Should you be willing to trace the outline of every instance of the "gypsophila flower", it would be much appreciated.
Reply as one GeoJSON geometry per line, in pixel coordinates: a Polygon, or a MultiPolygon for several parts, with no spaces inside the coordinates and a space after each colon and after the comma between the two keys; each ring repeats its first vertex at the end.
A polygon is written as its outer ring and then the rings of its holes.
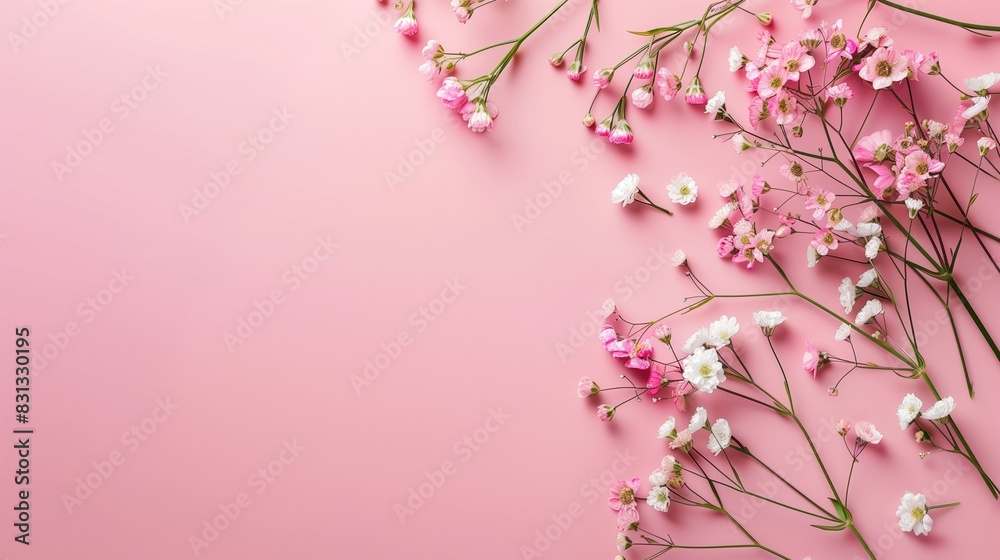
{"type": "Polygon", "coordinates": [[[665,344],[670,344],[671,339],[672,335],[670,327],[666,325],[658,325],[654,331],[654,337],[656,338],[665,344]]]}
{"type": "Polygon", "coordinates": [[[722,383],[727,379],[715,349],[707,349],[699,347],[695,349],[693,353],[682,361],[684,378],[702,392],[711,393],[722,383]]]}
{"type": "Polygon", "coordinates": [[[776,327],[786,321],[788,319],[779,311],[762,311],[754,312],[752,316],[754,321],[762,330],[765,336],[771,337],[776,327]]]}
{"type": "Polygon", "coordinates": [[[709,338],[708,343],[713,346],[719,347],[731,344],[731,338],[739,332],[739,325],[736,318],[723,315],[720,319],[710,324],[709,329],[709,338]]]}
{"type": "Polygon", "coordinates": [[[866,271],[861,274],[858,281],[856,285],[859,288],[864,288],[876,285],[879,277],[877,271],[873,268],[866,271]]]}
{"type": "Polygon", "coordinates": [[[671,183],[667,185],[667,192],[672,202],[682,205],[687,205],[692,203],[696,200],[698,192],[698,187],[694,180],[685,173],[681,173],[675,177],[671,183]]]}
{"type": "Polygon", "coordinates": [[[676,419],[671,415],[658,429],[657,438],[662,439],[673,438],[676,434],[676,419]]]}
{"type": "Polygon", "coordinates": [[[920,410],[923,405],[922,401],[912,393],[908,393],[903,399],[897,410],[897,416],[899,420],[900,428],[904,430],[920,415],[920,410]]]}
{"type": "Polygon", "coordinates": [[[811,373],[815,379],[819,369],[829,361],[826,353],[819,351],[815,344],[808,340],[805,342],[806,350],[803,356],[803,368],[807,373],[811,373]]]}
{"type": "MultiPolygon", "coordinates": [[[[737,133],[732,136],[731,140],[735,153],[741,153],[746,150],[755,147],[747,140],[744,135],[740,133],[737,133]]],[[[728,196],[727,194],[722,196],[728,196]]],[[[735,187],[733,190],[735,191],[735,187]]]]}
{"type": "Polygon", "coordinates": [[[966,79],[965,84],[968,89],[980,95],[985,95],[989,89],[999,82],[1000,82],[1000,73],[992,72],[976,77],[966,79]]]}
{"type": "Polygon", "coordinates": [[[896,515],[899,520],[898,523],[900,529],[905,532],[912,532],[916,535],[928,535],[933,525],[933,520],[929,514],[926,503],[926,497],[922,494],[914,494],[907,491],[901,499],[901,504],[897,510],[896,515]]]}
{"type": "Polygon", "coordinates": [[[705,113],[710,115],[717,120],[722,119],[725,113],[724,107],[725,107],[726,96],[724,92],[720,90],[711,98],[706,102],[705,109],[705,113]]]}
{"type": "Polygon", "coordinates": [[[875,427],[874,425],[866,421],[860,421],[855,424],[854,428],[857,439],[865,443],[878,444],[881,440],[883,436],[875,427]]]}
{"type": "Polygon", "coordinates": [[[688,338],[682,347],[683,352],[693,353],[695,349],[703,346],[709,341],[709,333],[707,328],[700,328],[688,338]]]}
{"type": "Polygon", "coordinates": [[[615,408],[608,405],[598,405],[598,416],[600,420],[606,422],[611,421],[613,417],[615,412],[615,408]]]}
{"type": "Polygon", "coordinates": [[[856,301],[858,291],[852,281],[849,277],[844,277],[838,289],[840,296],[840,303],[845,309],[844,313],[849,313],[851,312],[856,301]]]}
{"type": "Polygon", "coordinates": [[[401,17],[397,19],[394,25],[395,30],[402,35],[410,37],[416,34],[419,30],[419,26],[414,14],[413,7],[413,3],[411,2],[401,17]]]}
{"type": "Polygon", "coordinates": [[[816,248],[811,245],[806,247],[806,253],[807,267],[811,268],[815,267],[818,263],[822,255],[820,255],[816,248]]]}
{"type": "Polygon", "coordinates": [[[681,85],[680,79],[672,73],[667,68],[661,68],[657,73],[656,85],[660,94],[666,101],[670,101],[675,97],[679,90],[681,85]]]}
{"type": "Polygon", "coordinates": [[[997,145],[995,141],[987,137],[983,137],[977,140],[977,144],[980,154],[985,157],[987,153],[991,150],[996,149],[997,145]]]}
{"type": "Polygon", "coordinates": [[[579,398],[585,398],[597,394],[600,390],[599,386],[592,380],[588,377],[582,377],[578,383],[577,390],[579,398]]]}
{"type": "Polygon", "coordinates": [[[602,318],[606,319],[616,312],[616,305],[613,299],[607,298],[602,305],[602,318]]]}
{"type": "Polygon", "coordinates": [[[655,486],[650,492],[647,498],[647,504],[652,507],[657,511],[662,512],[667,512],[670,504],[669,491],[666,486],[655,486]]]}
{"type": "Polygon", "coordinates": [[[961,113],[961,116],[966,119],[971,119],[980,116],[986,109],[990,100],[990,96],[978,96],[972,98],[972,104],[961,113]]]}
{"type": "Polygon", "coordinates": [[[700,83],[700,80],[698,76],[694,77],[685,91],[685,101],[690,104],[695,105],[703,105],[707,103],[707,97],[700,83]]]}
{"type": "Polygon", "coordinates": [[[618,552],[623,552],[632,546],[632,540],[628,536],[623,533],[619,532],[616,538],[616,547],[618,552]]]}
{"type": "Polygon", "coordinates": [[[922,200],[911,198],[907,198],[903,201],[907,209],[909,218],[912,219],[916,218],[920,211],[924,207],[924,203],[922,200]]]}
{"type": "Polygon", "coordinates": [[[708,222],[708,227],[711,229],[717,229],[726,223],[731,213],[740,208],[736,202],[729,202],[719,209],[708,222]]]}
{"type": "Polygon", "coordinates": [[[648,479],[651,485],[655,487],[658,486],[663,486],[667,484],[670,478],[670,474],[662,469],[657,467],[650,475],[648,479]]]}
{"type": "Polygon", "coordinates": [[[922,417],[929,420],[939,420],[947,417],[953,412],[956,407],[956,404],[953,397],[947,397],[936,402],[929,408],[921,413],[922,417]]]}
{"type": "Polygon", "coordinates": [[[612,192],[611,201],[615,204],[621,203],[623,207],[634,202],[636,194],[638,193],[639,176],[634,173],[630,173],[621,181],[615,187],[612,192]]]}
{"type": "Polygon", "coordinates": [[[691,416],[687,430],[689,432],[693,434],[705,427],[708,417],[707,410],[703,407],[697,407],[695,413],[691,416]]]}
{"type": "Polygon", "coordinates": [[[727,420],[720,418],[711,426],[711,434],[708,441],[708,450],[717,456],[723,449],[728,448],[731,442],[731,429],[727,420]]]}
{"type": "Polygon", "coordinates": [[[685,266],[687,263],[687,257],[684,251],[679,249],[675,251],[671,257],[671,262],[672,266],[677,267],[685,266]]]}
{"type": "Polygon", "coordinates": [[[841,324],[836,331],[834,336],[835,340],[840,341],[845,341],[850,337],[852,329],[848,323],[841,323],[841,324]]]}
{"type": "Polygon", "coordinates": [[[611,495],[608,500],[609,507],[613,510],[618,512],[618,525],[619,531],[624,531],[628,529],[631,524],[639,522],[639,517],[636,506],[636,501],[635,492],[639,489],[640,481],[637,477],[627,481],[624,480],[613,482],[609,489],[611,495]]]}
{"type": "Polygon", "coordinates": [[[806,19],[810,17],[812,12],[812,7],[816,4],[818,0],[790,0],[794,7],[802,11],[802,19],[806,19]]]}
{"type": "Polygon", "coordinates": [[[877,237],[872,237],[865,245],[865,255],[866,259],[871,260],[875,258],[878,254],[882,246],[881,240],[877,237]]]}
{"type": "Polygon", "coordinates": [[[882,314],[884,311],[880,300],[872,299],[865,303],[862,309],[858,313],[855,319],[855,325],[861,326],[873,320],[878,315],[882,314]]]}
{"type": "Polygon", "coordinates": [[[612,144],[625,145],[631,144],[634,139],[634,133],[625,118],[620,118],[614,123],[609,136],[609,140],[612,144]]]}
{"type": "Polygon", "coordinates": [[[730,50],[728,60],[730,72],[736,72],[744,67],[744,66],[748,60],[741,52],[737,46],[733,46],[730,50]]]}
{"type": "Polygon", "coordinates": [[[651,86],[647,85],[634,90],[631,96],[632,102],[635,107],[642,109],[647,107],[653,102],[653,96],[651,86]]]}
{"type": "Polygon", "coordinates": [[[872,83],[873,88],[877,90],[890,87],[895,82],[901,81],[907,78],[909,71],[907,58],[900,53],[888,47],[879,47],[869,57],[865,58],[859,71],[859,75],[862,79],[872,83]]]}

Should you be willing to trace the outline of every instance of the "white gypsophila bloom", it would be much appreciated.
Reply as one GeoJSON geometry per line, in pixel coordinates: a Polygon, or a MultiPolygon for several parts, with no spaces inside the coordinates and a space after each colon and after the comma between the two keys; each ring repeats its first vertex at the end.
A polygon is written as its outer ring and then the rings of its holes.
{"type": "Polygon", "coordinates": [[[841,218],[833,227],[834,231],[844,232],[848,232],[855,228],[853,224],[845,218],[841,218]]]}
{"type": "Polygon", "coordinates": [[[708,450],[717,456],[723,449],[728,448],[731,442],[731,429],[727,420],[720,418],[711,426],[711,434],[708,441],[708,450]]]}
{"type": "Polygon", "coordinates": [[[947,397],[936,402],[929,408],[921,413],[921,416],[926,419],[933,420],[938,420],[947,417],[953,412],[956,407],[956,404],[953,397],[947,397]]]}
{"type": "Polygon", "coordinates": [[[705,427],[708,417],[706,409],[703,407],[697,407],[696,411],[691,417],[689,424],[688,431],[692,434],[705,427]]]}
{"type": "Polygon", "coordinates": [[[720,319],[710,324],[709,329],[709,344],[718,347],[729,345],[733,336],[739,332],[739,325],[736,318],[723,315],[720,319]]]}
{"type": "Polygon", "coordinates": [[[719,186],[719,193],[721,197],[727,198],[733,194],[739,188],[739,184],[734,181],[726,181],[719,186]]]}
{"type": "Polygon", "coordinates": [[[840,341],[846,340],[850,337],[852,329],[849,324],[845,323],[841,323],[834,335],[835,340],[840,341]]]}
{"type": "Polygon", "coordinates": [[[662,439],[668,438],[675,434],[676,425],[676,421],[674,417],[670,416],[659,428],[657,438],[662,439]]]}
{"type": "Polygon", "coordinates": [[[607,298],[602,305],[602,311],[601,311],[603,318],[607,318],[615,312],[616,308],[615,302],[611,298],[607,298]]]}
{"type": "Polygon", "coordinates": [[[788,319],[779,311],[765,311],[761,310],[753,313],[752,316],[755,323],[761,328],[765,335],[770,336],[776,327],[786,321],[788,319]]]}
{"type": "Polygon", "coordinates": [[[924,207],[924,202],[921,200],[912,198],[908,198],[903,201],[908,211],[908,215],[910,219],[914,219],[918,215],[920,210],[924,207]]]}
{"type": "Polygon", "coordinates": [[[962,117],[966,119],[971,119],[984,111],[987,107],[991,97],[989,96],[978,96],[972,98],[973,104],[962,113],[962,117]]]}
{"type": "Polygon", "coordinates": [[[898,407],[897,414],[899,421],[900,428],[904,430],[920,415],[920,410],[923,405],[922,401],[912,393],[908,393],[903,399],[901,403],[898,407]]]}
{"type": "Polygon", "coordinates": [[[616,541],[616,547],[618,552],[623,552],[629,548],[632,544],[631,538],[621,532],[617,534],[616,541]]]}
{"type": "Polygon", "coordinates": [[[865,288],[870,286],[874,284],[878,279],[878,272],[873,268],[868,270],[861,274],[858,281],[856,285],[859,288],[865,288]]]}
{"type": "Polygon", "coordinates": [[[859,326],[867,323],[873,319],[876,316],[884,312],[883,307],[880,301],[876,299],[873,299],[866,302],[855,318],[855,324],[859,326]]]}
{"type": "Polygon", "coordinates": [[[720,90],[711,98],[707,102],[705,106],[705,113],[717,118],[720,112],[723,108],[726,100],[725,92],[720,90]]]}
{"type": "Polygon", "coordinates": [[[671,258],[671,264],[675,267],[679,267],[685,265],[687,261],[686,255],[684,251],[679,249],[674,252],[671,258]]]}
{"type": "Polygon", "coordinates": [[[933,521],[928,512],[926,502],[926,497],[922,494],[914,494],[907,491],[901,499],[901,504],[897,510],[896,515],[898,519],[899,528],[905,532],[912,532],[916,535],[928,535],[933,525],[933,521]]]}
{"type": "Polygon", "coordinates": [[[744,64],[744,56],[737,46],[733,46],[730,51],[728,58],[729,68],[731,72],[736,72],[742,68],[744,64]]]}
{"type": "Polygon", "coordinates": [[[707,328],[701,328],[689,337],[682,347],[682,350],[687,353],[693,353],[696,348],[704,346],[709,341],[709,332],[707,328]]]}
{"type": "Polygon", "coordinates": [[[621,203],[623,207],[633,202],[639,189],[639,176],[634,173],[630,173],[621,181],[615,187],[612,192],[611,201],[616,204],[621,203]]]}
{"type": "MultiPolygon", "coordinates": [[[[976,77],[966,79],[965,83],[968,89],[974,92],[978,93],[989,89],[999,81],[1000,81],[1000,73],[992,72],[976,77]]],[[[732,56],[730,53],[730,60],[732,56]]]]}
{"type": "Polygon", "coordinates": [[[657,468],[650,475],[648,479],[652,486],[661,486],[666,485],[669,479],[669,474],[665,471],[663,469],[657,468]]]}
{"type": "Polygon", "coordinates": [[[693,353],[682,361],[684,378],[701,392],[712,393],[726,378],[722,365],[719,360],[716,349],[696,348],[693,353]]]}
{"type": "Polygon", "coordinates": [[[662,512],[667,512],[670,504],[669,491],[666,486],[655,486],[650,492],[647,498],[647,504],[657,511],[662,512]]]}
{"type": "Polygon", "coordinates": [[[879,223],[873,222],[863,222],[856,225],[852,234],[856,237],[871,237],[879,234],[883,231],[879,223]]]}
{"type": "Polygon", "coordinates": [[[710,219],[707,226],[711,229],[718,229],[728,218],[730,214],[738,208],[737,202],[729,202],[719,209],[710,219]]]}
{"type": "Polygon", "coordinates": [[[838,289],[840,295],[839,299],[840,303],[845,309],[845,313],[850,313],[852,310],[856,301],[858,291],[852,281],[849,277],[844,277],[838,289]]]}
{"type": "Polygon", "coordinates": [[[812,268],[816,266],[821,257],[817,250],[810,244],[806,249],[806,253],[807,267],[812,268]]]}
{"type": "Polygon", "coordinates": [[[754,225],[755,224],[744,218],[738,221],[733,227],[734,235],[738,236],[751,235],[754,230],[754,225]]]}
{"type": "MultiPolygon", "coordinates": [[[[737,133],[732,136],[731,140],[734,151],[738,154],[743,152],[748,149],[752,148],[753,146],[741,133],[737,133]]],[[[728,195],[722,195],[727,197],[728,195]]]]}
{"type": "Polygon", "coordinates": [[[680,173],[667,187],[668,195],[672,202],[682,205],[687,205],[692,203],[696,200],[698,192],[698,187],[694,180],[685,173],[680,173]]]}
{"type": "Polygon", "coordinates": [[[881,239],[877,237],[872,237],[865,245],[865,255],[868,260],[872,260],[877,256],[882,245],[881,243],[881,239]]]}

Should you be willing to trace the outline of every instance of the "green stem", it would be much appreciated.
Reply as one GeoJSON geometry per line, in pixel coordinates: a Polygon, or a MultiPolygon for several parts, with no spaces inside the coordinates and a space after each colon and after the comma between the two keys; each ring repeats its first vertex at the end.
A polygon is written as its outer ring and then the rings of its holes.
{"type": "Polygon", "coordinates": [[[994,26],[964,22],[940,16],[926,12],[887,0],[873,0],[873,1],[895,9],[929,19],[953,25],[969,30],[993,31],[995,32],[1000,31],[1000,26],[994,26]]]}

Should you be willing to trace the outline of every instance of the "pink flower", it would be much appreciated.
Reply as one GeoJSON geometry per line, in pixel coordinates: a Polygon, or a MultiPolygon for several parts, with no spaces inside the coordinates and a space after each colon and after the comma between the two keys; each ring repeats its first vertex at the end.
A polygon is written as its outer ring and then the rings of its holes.
{"type": "MultiPolygon", "coordinates": [[[[476,132],[489,132],[493,130],[493,113],[495,113],[495,107],[491,109],[487,107],[487,103],[481,99],[477,99],[474,104],[474,109],[468,117],[468,128],[476,132]]],[[[463,107],[463,118],[467,111],[463,107]]]]}
{"type": "Polygon", "coordinates": [[[907,59],[908,78],[916,80],[919,80],[920,69],[923,65],[924,60],[924,56],[921,52],[910,49],[904,49],[901,54],[907,59]]]}
{"type": "Polygon", "coordinates": [[[414,16],[412,8],[397,20],[394,25],[394,29],[401,34],[408,37],[414,36],[419,31],[419,26],[417,21],[414,16]]]}
{"type": "Polygon", "coordinates": [[[635,494],[638,490],[640,483],[639,478],[634,478],[628,481],[622,480],[612,483],[609,489],[610,495],[608,502],[610,508],[618,513],[618,526],[620,531],[626,531],[631,524],[638,522],[639,518],[636,506],[636,498],[635,494]]]}
{"type": "Polygon", "coordinates": [[[925,180],[929,178],[931,173],[939,173],[944,167],[944,163],[935,159],[927,153],[921,150],[915,150],[905,157],[904,162],[905,168],[921,178],[925,180]]]}
{"type": "Polygon", "coordinates": [[[853,99],[855,95],[853,91],[847,83],[842,83],[831,86],[827,89],[825,93],[827,100],[833,100],[836,105],[840,107],[844,106],[848,100],[853,99]]]}
{"type": "Polygon", "coordinates": [[[452,77],[446,77],[438,91],[437,96],[447,108],[458,109],[464,106],[468,100],[464,87],[460,84],[456,78],[452,77]]]}
{"type": "Polygon", "coordinates": [[[812,342],[807,340],[806,343],[806,351],[803,357],[803,366],[805,371],[812,374],[815,379],[820,365],[820,353],[817,348],[812,342]]]}
{"type": "Polygon", "coordinates": [[[677,433],[674,439],[670,441],[668,445],[670,449],[675,449],[690,450],[692,443],[692,434],[691,429],[687,428],[677,433]]]}
{"type": "Polygon", "coordinates": [[[807,178],[802,164],[796,161],[793,161],[788,164],[783,164],[779,169],[779,173],[783,176],[797,184],[797,188],[800,186],[804,187],[807,183],[807,178]]]}
{"type": "Polygon", "coordinates": [[[648,394],[653,395],[657,394],[663,384],[663,378],[664,372],[661,366],[655,366],[650,370],[650,374],[646,384],[648,394]]]}
{"type": "Polygon", "coordinates": [[[834,233],[827,228],[822,228],[814,234],[810,244],[820,256],[826,256],[829,252],[829,251],[837,249],[839,243],[834,233]]]}
{"type": "Polygon", "coordinates": [[[423,77],[429,82],[433,81],[441,74],[441,69],[435,61],[431,60],[427,60],[419,66],[418,70],[423,77]]]}
{"type": "Polygon", "coordinates": [[[930,52],[924,59],[919,70],[929,75],[936,75],[940,73],[939,57],[936,52],[930,52]]]}
{"type": "Polygon", "coordinates": [[[805,209],[813,209],[813,218],[817,220],[821,219],[831,207],[832,203],[836,198],[835,193],[816,188],[811,188],[805,203],[805,209]]]}
{"type": "Polygon", "coordinates": [[[810,17],[812,12],[812,7],[818,0],[790,0],[794,7],[802,11],[802,19],[806,19],[810,17]]]}
{"type": "Polygon", "coordinates": [[[749,120],[752,127],[756,130],[760,122],[770,117],[771,115],[766,103],[760,96],[755,96],[751,101],[749,105],[749,120]]]}
{"type": "Polygon", "coordinates": [[[587,71],[587,67],[583,65],[580,61],[573,61],[569,66],[567,70],[567,77],[571,80],[575,81],[579,81],[583,74],[587,71]]]}
{"type": "Polygon", "coordinates": [[[613,417],[615,412],[615,408],[608,405],[602,405],[604,404],[598,406],[597,411],[599,419],[603,422],[610,422],[613,417]]]}
{"type": "Polygon", "coordinates": [[[700,79],[696,76],[691,82],[685,91],[685,100],[688,104],[697,105],[703,105],[707,103],[707,97],[700,83],[700,79]]]}
{"type": "Polygon", "coordinates": [[[684,412],[686,411],[686,397],[692,394],[696,391],[696,388],[686,380],[684,380],[672,389],[672,397],[674,405],[679,411],[684,412]]]}
{"type": "Polygon", "coordinates": [[[831,26],[824,26],[821,28],[828,44],[828,55],[825,62],[830,62],[838,57],[847,60],[851,60],[858,49],[858,43],[854,39],[850,39],[841,31],[843,22],[840,18],[831,26]]]}
{"type": "Polygon", "coordinates": [[[628,359],[624,366],[630,368],[644,370],[649,369],[650,365],[649,359],[653,353],[652,341],[648,339],[638,342],[628,339],[623,344],[628,350],[628,359]]]}
{"type": "Polygon", "coordinates": [[[640,80],[647,80],[653,77],[655,68],[653,60],[647,56],[644,56],[636,66],[633,72],[633,78],[640,80]]]}
{"type": "Polygon", "coordinates": [[[810,28],[799,33],[797,37],[798,42],[805,47],[807,51],[811,52],[824,43],[825,39],[820,29],[810,28]]]}
{"type": "Polygon", "coordinates": [[[810,70],[815,65],[815,59],[809,55],[806,47],[795,41],[785,45],[782,49],[781,54],[780,65],[785,72],[788,80],[797,81],[800,79],[800,73],[810,70]]]}
{"type": "Polygon", "coordinates": [[[783,125],[789,124],[799,119],[803,116],[805,111],[792,94],[782,89],[777,95],[768,101],[768,105],[770,113],[776,116],[776,124],[783,125]]]}
{"type": "Polygon", "coordinates": [[[595,128],[595,133],[600,137],[608,138],[611,134],[611,124],[612,120],[610,116],[599,123],[595,128]]]}
{"type": "Polygon", "coordinates": [[[610,325],[605,325],[599,330],[598,336],[607,351],[612,351],[615,344],[618,340],[618,337],[614,327],[610,325]]]}
{"type": "Polygon", "coordinates": [[[926,181],[911,170],[905,169],[897,176],[895,185],[896,191],[900,197],[904,198],[908,197],[910,193],[926,185],[926,181]]]}
{"type": "Polygon", "coordinates": [[[577,391],[580,398],[585,398],[597,394],[600,390],[598,385],[588,377],[582,377],[578,383],[577,391]]]}
{"type": "Polygon", "coordinates": [[[954,153],[964,142],[964,138],[962,138],[958,135],[951,133],[947,133],[944,137],[944,144],[946,145],[949,152],[954,153]]]}
{"type": "Polygon", "coordinates": [[[893,39],[889,37],[887,29],[883,27],[876,27],[869,30],[859,45],[859,50],[863,49],[870,46],[874,49],[893,46],[893,39]]]}
{"type": "Polygon", "coordinates": [[[757,94],[763,99],[767,99],[778,94],[789,79],[789,74],[783,67],[776,65],[770,65],[761,72],[757,86],[757,94]]]}
{"type": "Polygon", "coordinates": [[[428,41],[426,45],[422,49],[422,55],[429,60],[433,60],[443,55],[445,51],[438,41],[432,39],[428,41]]]}
{"type": "Polygon", "coordinates": [[[881,47],[864,60],[859,71],[859,76],[863,79],[872,83],[873,88],[877,90],[890,87],[895,82],[901,81],[907,78],[909,70],[907,58],[891,48],[881,47]]]}
{"type": "Polygon", "coordinates": [[[896,176],[892,169],[885,165],[875,164],[870,163],[864,165],[868,168],[876,172],[878,176],[874,182],[874,192],[879,199],[886,200],[891,198],[894,191],[894,186],[896,183],[896,176]]]}
{"type": "Polygon", "coordinates": [[[855,424],[854,428],[857,439],[865,443],[877,444],[882,440],[882,435],[875,427],[872,423],[865,421],[859,421],[855,424]]]}
{"type": "Polygon", "coordinates": [[[842,419],[838,421],[836,428],[839,435],[844,436],[849,432],[852,426],[851,422],[845,419],[842,419]]]}
{"type": "Polygon", "coordinates": [[[593,80],[594,84],[600,89],[606,89],[613,78],[615,71],[611,68],[603,68],[594,73],[593,80]]]}
{"type": "Polygon", "coordinates": [[[731,256],[734,250],[733,236],[726,236],[719,240],[717,247],[717,255],[721,258],[725,258],[731,256]]]}
{"type": "Polygon", "coordinates": [[[652,103],[653,99],[652,91],[648,85],[634,90],[631,97],[633,105],[641,109],[648,107],[652,103]]]}
{"type": "Polygon", "coordinates": [[[656,83],[659,93],[665,100],[669,101],[673,99],[679,91],[681,84],[680,79],[665,68],[661,68],[657,73],[657,78],[656,83]]]}
{"type": "Polygon", "coordinates": [[[861,163],[872,162],[880,163],[886,160],[894,153],[892,147],[893,139],[889,130],[883,130],[861,138],[857,143],[852,151],[855,158],[861,163]]]}
{"type": "Polygon", "coordinates": [[[619,118],[612,128],[609,140],[612,144],[631,144],[634,138],[634,135],[630,126],[624,118],[619,118]]]}

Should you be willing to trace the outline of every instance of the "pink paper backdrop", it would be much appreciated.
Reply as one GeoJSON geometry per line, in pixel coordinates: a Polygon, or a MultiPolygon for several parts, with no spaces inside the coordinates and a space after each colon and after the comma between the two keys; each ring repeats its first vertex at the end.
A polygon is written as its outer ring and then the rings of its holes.
{"type": "MultiPolygon", "coordinates": [[[[459,51],[517,35],[548,8],[539,2],[499,2],[460,27],[443,1],[420,5],[421,34],[409,41],[393,32],[387,6],[371,2],[192,0],[15,1],[0,6],[7,47],[0,50],[4,136],[0,220],[4,330],[28,324],[36,358],[32,384],[31,547],[13,543],[15,487],[9,477],[2,485],[3,554],[15,559],[350,558],[612,558],[616,530],[604,498],[611,478],[646,477],[663,454],[654,430],[673,409],[669,401],[629,409],[611,425],[597,423],[593,405],[573,395],[581,374],[612,385],[621,372],[597,344],[592,315],[609,295],[629,317],[648,319],[678,305],[691,286],[662,259],[678,247],[690,254],[702,277],[723,290],[773,285],[769,270],[750,275],[712,257],[713,236],[701,226],[714,210],[713,185],[747,171],[727,147],[714,145],[703,114],[675,102],[632,119],[640,140],[629,149],[611,149],[578,124],[593,92],[548,67],[544,58],[579,35],[588,2],[572,1],[568,16],[531,41],[494,93],[501,112],[495,133],[476,138],[444,111],[417,73],[420,43],[432,37],[459,51]],[[608,203],[610,188],[633,170],[653,193],[682,170],[706,186],[704,199],[674,219],[608,203]]],[[[840,417],[872,420],[887,434],[882,446],[865,453],[852,489],[852,507],[880,558],[996,558],[985,543],[1000,514],[973,471],[941,455],[920,461],[910,435],[896,429],[895,408],[902,394],[924,387],[875,373],[854,375],[837,399],[825,395],[830,380],[794,376],[793,383],[836,479],[843,482],[850,461],[828,427],[840,417]],[[923,489],[937,502],[962,501],[962,507],[937,513],[933,536],[923,539],[893,532],[899,495],[923,489]]],[[[990,414],[1000,394],[996,360],[976,345],[969,354],[980,397],[968,400],[947,335],[935,336],[931,307],[924,332],[943,350],[932,358],[945,393],[956,395],[970,441],[996,476],[1000,469],[990,414]]],[[[958,78],[996,70],[1000,44],[879,8],[869,21],[894,27],[897,43],[938,52],[949,75],[958,78]]],[[[822,499],[822,482],[788,425],[721,397],[697,401],[729,419],[739,436],[822,499]]],[[[733,506],[764,542],[800,558],[839,560],[861,553],[850,535],[810,530],[800,519],[736,500],[733,506]]],[[[604,31],[588,54],[591,66],[611,62],[638,43],[622,31],[681,20],[674,7],[610,2],[601,15],[604,31]]],[[[793,371],[805,336],[831,343],[835,324],[794,303],[785,308],[793,326],[779,339],[793,371]]],[[[661,530],[694,542],[738,538],[716,518],[677,510],[655,522],[661,530]]],[[[708,90],[727,87],[743,106],[723,63],[730,43],[751,47],[756,22],[738,17],[709,54],[708,90]]],[[[711,308],[673,324],[682,335],[728,311],[746,325],[759,303],[711,308]]],[[[856,30],[863,2],[823,0],[812,20],[843,18],[856,30]]],[[[992,3],[923,1],[921,7],[979,21],[992,3]]],[[[771,2],[779,34],[799,30],[798,14],[785,2],[771,2]]],[[[990,277],[971,297],[987,307],[997,281],[990,277]]],[[[794,276],[816,282],[797,254],[787,260],[794,276]]],[[[16,459],[9,435],[0,468],[11,477],[16,459]]],[[[761,558],[762,554],[705,553],[690,558],[761,558]]],[[[14,408],[11,375],[0,399],[14,408]]],[[[837,274],[822,273],[834,302],[837,274]]],[[[13,332],[6,333],[4,354],[13,357],[13,332]]]]}

